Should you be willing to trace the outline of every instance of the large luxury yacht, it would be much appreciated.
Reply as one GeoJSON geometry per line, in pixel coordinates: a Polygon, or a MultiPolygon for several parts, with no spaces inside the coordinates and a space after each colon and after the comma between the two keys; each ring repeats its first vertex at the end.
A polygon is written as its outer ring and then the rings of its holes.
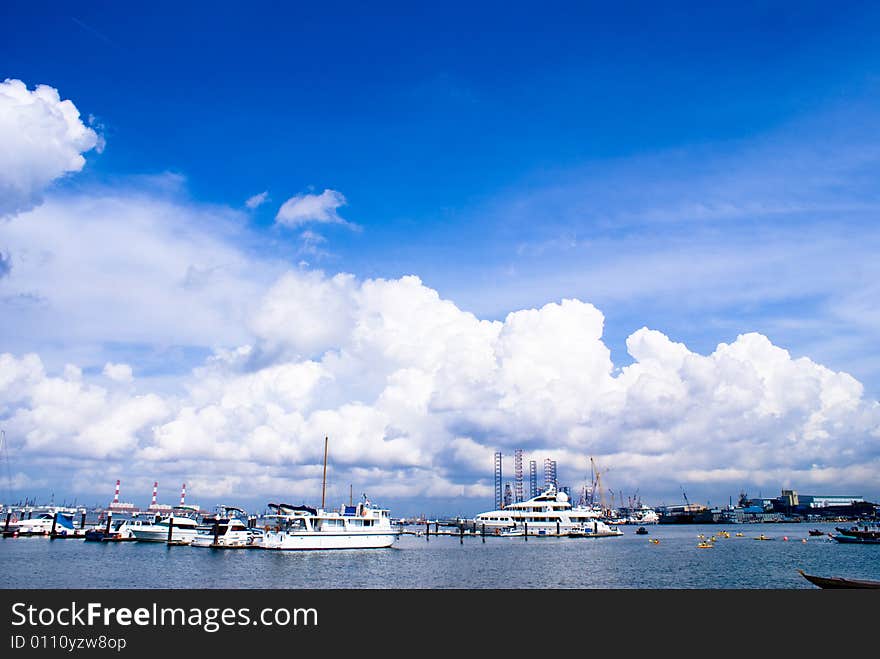
{"type": "Polygon", "coordinates": [[[622,535],[622,532],[609,526],[601,519],[602,515],[598,510],[590,507],[572,507],[566,492],[557,492],[555,487],[551,486],[543,492],[528,500],[511,504],[501,509],[482,513],[473,518],[479,530],[483,524],[487,534],[501,534],[506,530],[513,529],[522,530],[531,535],[559,535],[576,534],[580,536],[597,537],[622,535]]]}

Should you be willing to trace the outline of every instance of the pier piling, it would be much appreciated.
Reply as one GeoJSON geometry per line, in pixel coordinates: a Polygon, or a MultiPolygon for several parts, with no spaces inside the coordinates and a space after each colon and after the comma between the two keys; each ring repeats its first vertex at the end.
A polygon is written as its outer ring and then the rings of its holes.
{"type": "Polygon", "coordinates": [[[167,540],[167,544],[171,545],[172,541],[173,525],[173,514],[171,514],[168,519],[169,523],[167,540]]]}
{"type": "Polygon", "coordinates": [[[4,533],[8,532],[9,527],[12,514],[12,512],[8,510],[6,517],[4,529],[4,533]]]}
{"type": "Polygon", "coordinates": [[[425,530],[426,541],[429,541],[430,531],[430,523],[426,521],[426,532],[425,530]]]}
{"type": "Polygon", "coordinates": [[[87,514],[85,510],[81,512],[81,522],[80,529],[84,529],[85,528],[86,516],[87,514]]]}
{"type": "Polygon", "coordinates": [[[481,526],[481,532],[482,542],[485,543],[485,526],[484,522],[481,526]]]}
{"type": "Polygon", "coordinates": [[[218,544],[219,534],[219,525],[217,521],[214,522],[213,531],[213,544],[216,545],[218,544]]]}
{"type": "Polygon", "coordinates": [[[55,535],[55,531],[57,522],[58,513],[56,511],[53,516],[53,518],[50,533],[50,538],[54,539],[55,535]]]}
{"type": "Polygon", "coordinates": [[[109,536],[111,528],[112,515],[112,511],[108,511],[107,517],[106,534],[109,536]]]}
{"type": "Polygon", "coordinates": [[[528,537],[528,527],[527,522],[524,522],[524,541],[527,541],[528,537]]]}
{"type": "Polygon", "coordinates": [[[464,532],[464,525],[460,523],[459,527],[460,533],[459,532],[460,538],[460,544],[463,544],[464,532]]]}

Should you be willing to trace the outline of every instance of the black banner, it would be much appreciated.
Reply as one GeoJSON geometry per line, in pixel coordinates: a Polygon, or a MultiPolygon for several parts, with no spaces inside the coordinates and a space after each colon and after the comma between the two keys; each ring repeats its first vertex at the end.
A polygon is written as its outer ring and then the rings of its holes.
{"type": "Polygon", "coordinates": [[[835,637],[845,637],[848,650],[858,649],[867,630],[860,621],[874,614],[879,599],[876,591],[816,591],[477,590],[0,590],[3,657],[108,654],[143,657],[145,652],[176,657],[180,648],[197,648],[206,653],[252,652],[257,648],[283,650],[293,648],[327,648],[362,653],[386,652],[390,647],[447,651],[469,650],[508,651],[547,647],[566,652],[587,643],[594,651],[604,647],[613,652],[622,642],[633,648],[648,644],[651,649],[683,650],[682,643],[741,644],[749,638],[765,650],[776,643],[787,651],[814,650],[835,637]]]}

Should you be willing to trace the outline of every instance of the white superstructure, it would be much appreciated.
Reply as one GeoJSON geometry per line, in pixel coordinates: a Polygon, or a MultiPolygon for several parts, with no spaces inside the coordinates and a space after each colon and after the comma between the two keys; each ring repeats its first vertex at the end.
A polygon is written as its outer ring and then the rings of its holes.
{"type": "Polygon", "coordinates": [[[388,548],[399,538],[400,529],[392,525],[389,510],[375,507],[366,500],[354,506],[342,506],[339,511],[316,510],[305,506],[293,506],[285,504],[268,504],[279,513],[263,517],[271,523],[264,535],[255,545],[263,549],[276,550],[309,550],[388,548]]]}
{"type": "Polygon", "coordinates": [[[528,535],[539,535],[568,534],[575,532],[591,537],[615,536],[623,534],[618,530],[612,528],[601,519],[601,513],[592,507],[572,507],[568,495],[551,487],[534,497],[525,501],[513,503],[502,509],[481,513],[473,519],[480,531],[483,525],[487,534],[502,534],[506,528],[527,531],[528,535]]]}

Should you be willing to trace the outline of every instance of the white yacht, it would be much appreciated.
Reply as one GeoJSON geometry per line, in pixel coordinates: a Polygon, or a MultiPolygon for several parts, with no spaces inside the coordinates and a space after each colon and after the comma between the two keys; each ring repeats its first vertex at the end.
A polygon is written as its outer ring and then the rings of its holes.
{"type": "Polygon", "coordinates": [[[251,545],[255,534],[240,517],[233,513],[246,514],[242,509],[229,506],[221,506],[222,513],[210,520],[204,520],[198,528],[197,533],[190,545],[194,547],[215,547],[242,548],[251,545]]]}
{"type": "Polygon", "coordinates": [[[270,523],[263,537],[253,544],[263,549],[276,550],[309,550],[388,548],[399,538],[400,529],[392,525],[389,510],[372,506],[366,499],[354,506],[342,506],[339,511],[325,511],[303,506],[294,506],[287,504],[269,504],[270,508],[277,510],[277,514],[263,516],[270,523]]]}
{"type": "Polygon", "coordinates": [[[76,535],[76,530],[73,523],[71,514],[59,511],[54,512],[50,511],[40,513],[29,519],[21,519],[9,525],[9,532],[22,536],[48,536],[52,531],[54,522],[56,535],[76,535]]]}
{"type": "Polygon", "coordinates": [[[513,503],[502,509],[481,513],[475,517],[474,521],[482,533],[482,524],[488,535],[501,535],[510,530],[521,530],[529,535],[576,535],[580,537],[593,537],[620,536],[622,532],[610,526],[601,519],[601,512],[591,507],[572,507],[567,494],[563,492],[557,492],[553,486],[529,500],[513,503]]]}
{"type": "MultiPolygon", "coordinates": [[[[138,541],[155,542],[167,542],[169,533],[169,520],[172,520],[173,526],[171,538],[171,542],[177,544],[190,544],[197,534],[198,521],[192,517],[182,514],[178,516],[172,513],[168,518],[158,519],[155,523],[131,527],[131,532],[138,541]]],[[[197,509],[191,506],[176,506],[173,510],[188,511],[192,514],[196,513],[197,509]]]]}
{"type": "Polygon", "coordinates": [[[659,515],[652,509],[643,505],[642,507],[634,511],[629,517],[627,523],[643,525],[646,524],[659,524],[659,515]]]}

